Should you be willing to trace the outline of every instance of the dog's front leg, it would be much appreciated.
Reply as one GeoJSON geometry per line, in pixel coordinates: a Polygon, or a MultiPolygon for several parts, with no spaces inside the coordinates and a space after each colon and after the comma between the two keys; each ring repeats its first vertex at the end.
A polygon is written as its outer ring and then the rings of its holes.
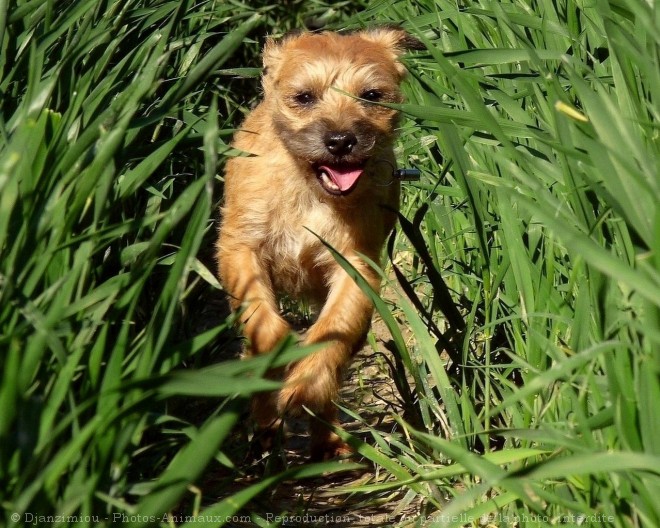
{"type": "MultiPolygon", "coordinates": [[[[225,238],[219,248],[220,275],[224,284],[230,295],[230,302],[234,311],[239,311],[244,335],[247,339],[246,353],[251,356],[270,352],[290,331],[288,323],[280,316],[268,271],[263,266],[258,257],[250,248],[239,244],[235,245],[225,238]]],[[[277,409],[277,392],[255,394],[252,400],[252,415],[260,431],[262,448],[268,449],[281,424],[277,409]]],[[[278,372],[271,372],[269,376],[278,377],[278,372]]]]}
{"type": "Polygon", "coordinates": [[[280,315],[272,285],[268,271],[254,251],[250,248],[239,244],[234,245],[226,242],[220,245],[219,256],[221,279],[230,296],[230,302],[234,310],[240,312],[240,320],[243,326],[243,333],[248,341],[247,355],[257,355],[269,352],[291,331],[288,324],[280,315]]]}
{"type": "MultiPolygon", "coordinates": [[[[334,424],[338,423],[337,410],[333,403],[339,392],[343,367],[348,364],[352,356],[363,344],[369,327],[373,309],[372,303],[345,271],[339,267],[334,274],[327,300],[317,320],[310,328],[305,339],[306,344],[323,343],[323,348],[289,367],[286,377],[285,386],[280,392],[278,404],[281,412],[290,410],[295,412],[303,405],[316,413],[322,421],[334,424]]],[[[312,458],[323,459],[349,452],[349,448],[329,429],[314,419],[311,424],[312,458]]],[[[374,289],[378,290],[380,281],[378,276],[372,269],[356,259],[354,264],[374,289]]]]}

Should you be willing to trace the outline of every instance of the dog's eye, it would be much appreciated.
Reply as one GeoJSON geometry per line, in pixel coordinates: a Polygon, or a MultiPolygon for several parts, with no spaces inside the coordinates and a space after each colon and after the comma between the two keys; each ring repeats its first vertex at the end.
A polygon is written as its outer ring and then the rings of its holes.
{"type": "Polygon", "coordinates": [[[308,91],[297,93],[294,97],[294,101],[298,104],[302,106],[308,106],[314,103],[316,100],[315,95],[308,91]]]}
{"type": "Polygon", "coordinates": [[[366,90],[360,94],[360,98],[364,99],[371,102],[376,102],[382,100],[383,96],[383,93],[379,90],[366,90]]]}

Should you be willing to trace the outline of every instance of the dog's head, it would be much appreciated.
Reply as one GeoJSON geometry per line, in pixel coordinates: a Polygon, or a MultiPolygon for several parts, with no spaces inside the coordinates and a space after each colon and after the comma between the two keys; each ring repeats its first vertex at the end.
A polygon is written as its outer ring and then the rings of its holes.
{"type": "Polygon", "coordinates": [[[268,40],[263,54],[264,72],[263,83],[265,98],[271,109],[274,124],[287,148],[295,157],[309,163],[325,191],[335,195],[347,194],[355,187],[369,159],[378,157],[380,149],[391,145],[397,121],[397,112],[393,109],[373,103],[397,103],[402,101],[399,85],[406,72],[405,67],[397,60],[406,50],[423,48],[422,44],[403,30],[389,27],[382,27],[344,34],[328,32],[291,34],[278,41],[268,40]]]}

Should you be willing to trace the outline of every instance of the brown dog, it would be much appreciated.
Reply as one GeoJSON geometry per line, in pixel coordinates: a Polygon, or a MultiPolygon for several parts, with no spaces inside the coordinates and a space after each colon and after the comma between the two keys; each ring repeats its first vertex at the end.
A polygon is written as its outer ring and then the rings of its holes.
{"type": "MultiPolygon", "coordinates": [[[[221,280],[232,299],[232,307],[240,312],[250,355],[269,353],[291,329],[278,310],[278,296],[282,294],[295,298],[306,298],[320,306],[320,314],[303,339],[306,344],[323,343],[323,349],[286,368],[284,387],[278,393],[257,395],[253,400],[253,417],[267,438],[279,427],[283,414],[298,411],[304,404],[326,422],[337,423],[337,413],[332,401],[338,395],[342,369],[363,343],[372,317],[372,304],[346,272],[338,265],[319,237],[348,259],[377,291],[379,275],[358,256],[362,254],[377,262],[384,242],[394,225],[399,201],[399,183],[393,179],[394,158],[392,147],[397,121],[396,111],[372,102],[399,102],[402,98],[398,88],[406,69],[396,60],[407,49],[419,49],[422,44],[400,29],[379,28],[342,35],[329,32],[292,35],[277,42],[268,39],[264,52],[263,101],[252,111],[236,135],[233,146],[253,156],[231,158],[226,165],[223,219],[217,246],[221,280]]],[[[348,450],[335,434],[314,420],[311,427],[313,459],[329,458],[348,450]]]]}

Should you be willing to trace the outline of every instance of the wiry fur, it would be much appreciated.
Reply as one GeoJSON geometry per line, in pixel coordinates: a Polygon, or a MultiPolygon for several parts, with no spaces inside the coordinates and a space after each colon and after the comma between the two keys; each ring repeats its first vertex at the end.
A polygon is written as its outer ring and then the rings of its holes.
{"type": "MultiPolygon", "coordinates": [[[[226,167],[223,218],[217,246],[221,280],[232,299],[232,307],[240,312],[249,355],[268,353],[291,329],[278,310],[277,297],[283,293],[295,298],[307,298],[321,307],[318,317],[304,337],[304,343],[325,343],[321,350],[286,368],[284,388],[277,393],[257,395],[253,403],[253,415],[259,428],[268,432],[277,428],[284,413],[298,411],[303,404],[332,424],[338,419],[332,401],[339,391],[341,371],[362,344],[370,323],[373,304],[335,261],[319,237],[340,252],[360,271],[374,289],[379,289],[379,276],[357,256],[361,253],[376,261],[394,221],[399,199],[399,184],[392,179],[393,158],[392,145],[397,118],[394,110],[355,99],[368,90],[378,90],[382,102],[400,102],[399,84],[406,70],[396,59],[412,41],[407,33],[391,27],[340,35],[328,32],[318,34],[304,33],[278,41],[268,40],[264,52],[264,99],[246,119],[232,144],[253,156],[231,158],[226,167]],[[350,193],[339,196],[331,195],[320,185],[314,166],[338,162],[363,166],[364,172],[350,193]],[[351,131],[358,141],[352,151],[342,155],[340,160],[327,149],[323,137],[330,131],[351,131]],[[302,105],[296,99],[303,91],[313,95],[314,104],[302,105]]],[[[312,423],[312,455],[316,458],[328,458],[348,449],[326,427],[312,423]]]]}

